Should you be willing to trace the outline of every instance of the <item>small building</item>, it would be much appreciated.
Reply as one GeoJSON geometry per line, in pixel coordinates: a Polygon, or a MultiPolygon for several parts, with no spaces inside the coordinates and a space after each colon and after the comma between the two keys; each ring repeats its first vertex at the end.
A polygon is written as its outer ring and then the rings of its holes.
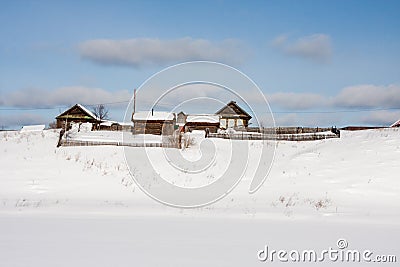
{"type": "Polygon", "coordinates": [[[106,120],[108,121],[102,121],[104,122],[100,123],[100,130],[115,131],[120,131],[131,132],[133,127],[133,123],[131,122],[122,122],[112,121],[106,120]]]}
{"type": "Polygon", "coordinates": [[[57,120],[56,127],[59,128],[65,128],[65,125],[73,122],[76,123],[92,123],[93,125],[97,125],[101,122],[91,111],[80,104],[77,104],[72,107],[68,109],[56,117],[56,122],[57,120]]]}
{"type": "Polygon", "coordinates": [[[107,121],[102,121],[99,126],[99,130],[102,130],[111,131],[111,126],[115,123],[117,122],[113,121],[105,120],[107,121]]]}
{"type": "Polygon", "coordinates": [[[113,131],[117,131],[132,132],[133,128],[133,123],[131,122],[116,122],[111,125],[111,130],[113,131]]]}
{"type": "Polygon", "coordinates": [[[29,132],[42,131],[45,129],[45,125],[29,125],[27,126],[23,126],[20,131],[21,133],[25,132],[29,132]]]}
{"type": "Polygon", "coordinates": [[[400,127],[400,120],[397,121],[390,126],[391,127],[400,127]]]}
{"type": "Polygon", "coordinates": [[[164,112],[151,111],[149,112],[140,112],[134,113],[132,117],[133,124],[133,134],[144,134],[165,135],[172,135],[175,129],[176,123],[176,118],[174,113],[164,112]]]}
{"type": "Polygon", "coordinates": [[[176,119],[176,123],[178,126],[182,126],[182,127],[186,124],[187,114],[186,114],[182,111],[178,113],[176,119]]]}
{"type": "Polygon", "coordinates": [[[244,110],[234,101],[231,101],[226,105],[215,113],[215,114],[220,116],[220,127],[225,129],[230,128],[247,128],[249,124],[249,122],[252,117],[244,110]]]}
{"type": "Polygon", "coordinates": [[[199,114],[197,115],[187,115],[185,127],[185,132],[190,132],[193,130],[205,130],[208,128],[210,133],[216,133],[217,131],[220,127],[220,116],[218,115],[203,114],[199,114]]]}

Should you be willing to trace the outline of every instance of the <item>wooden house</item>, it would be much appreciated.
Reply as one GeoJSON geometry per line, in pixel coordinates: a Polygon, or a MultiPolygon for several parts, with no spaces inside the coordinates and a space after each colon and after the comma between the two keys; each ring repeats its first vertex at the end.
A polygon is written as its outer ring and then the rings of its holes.
{"type": "Polygon", "coordinates": [[[247,128],[249,124],[249,122],[252,117],[244,110],[234,101],[231,101],[222,108],[215,113],[215,114],[220,116],[220,127],[225,129],[230,128],[247,128]]]}
{"type": "Polygon", "coordinates": [[[174,113],[151,111],[149,112],[140,112],[134,113],[132,117],[133,124],[133,134],[144,134],[165,135],[172,135],[175,129],[176,118],[174,113]]]}
{"type": "Polygon", "coordinates": [[[97,125],[101,122],[90,110],[79,104],[77,104],[72,107],[68,109],[56,117],[56,124],[57,128],[65,128],[66,124],[69,124],[73,122],[76,123],[92,123],[93,125],[97,125]]]}
{"type": "Polygon", "coordinates": [[[205,130],[208,128],[210,133],[216,133],[217,131],[220,127],[220,117],[219,115],[199,114],[197,115],[188,115],[186,119],[185,130],[185,132],[190,132],[193,130],[205,130]]]}

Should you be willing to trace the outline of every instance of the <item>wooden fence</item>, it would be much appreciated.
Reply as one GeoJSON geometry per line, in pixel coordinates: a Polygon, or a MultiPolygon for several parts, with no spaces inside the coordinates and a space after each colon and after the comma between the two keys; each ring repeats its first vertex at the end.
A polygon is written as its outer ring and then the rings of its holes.
{"type": "MultiPolygon", "coordinates": [[[[254,132],[268,134],[297,134],[316,133],[327,132],[332,130],[332,126],[331,128],[317,127],[280,127],[268,128],[252,127],[248,127],[245,132],[254,132]]],[[[240,131],[240,129],[237,130],[240,131]]]]}
{"type": "Polygon", "coordinates": [[[310,141],[327,139],[334,138],[340,138],[340,136],[334,133],[330,134],[316,134],[318,133],[310,134],[272,134],[252,133],[242,132],[240,133],[227,134],[215,133],[210,133],[208,138],[218,138],[238,140],[273,140],[296,141],[310,141]]]}
{"type": "MultiPolygon", "coordinates": [[[[261,133],[237,132],[232,134],[224,133],[209,133],[208,138],[217,138],[237,140],[271,140],[294,141],[310,141],[327,139],[334,138],[340,138],[340,134],[329,133],[295,134],[269,134],[261,133]]],[[[62,139],[61,142],[61,146],[93,146],[104,145],[117,146],[140,147],[155,147],[176,148],[180,147],[178,142],[155,142],[151,143],[145,142],[139,142],[135,143],[114,141],[86,141],[80,140],[62,139]]]]}
{"type": "Polygon", "coordinates": [[[118,146],[139,147],[161,147],[172,148],[176,148],[176,144],[164,143],[145,143],[147,142],[137,143],[122,142],[114,141],[92,141],[72,140],[67,140],[63,139],[61,142],[62,147],[63,146],[96,146],[103,145],[118,146]]]}

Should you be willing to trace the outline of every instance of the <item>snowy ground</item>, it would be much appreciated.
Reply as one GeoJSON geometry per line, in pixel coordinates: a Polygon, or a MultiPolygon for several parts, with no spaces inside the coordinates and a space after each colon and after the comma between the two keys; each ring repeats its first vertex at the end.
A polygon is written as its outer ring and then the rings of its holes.
{"type": "MultiPolygon", "coordinates": [[[[194,209],[180,209],[164,206],[145,195],[133,182],[124,161],[123,148],[107,146],[56,148],[58,132],[50,130],[42,132],[0,132],[0,147],[2,154],[0,165],[0,266],[260,266],[272,263],[257,261],[257,251],[268,245],[273,249],[325,249],[335,247],[337,239],[346,238],[351,249],[371,249],[377,254],[394,254],[400,260],[398,241],[400,237],[400,163],[400,129],[383,129],[354,132],[342,132],[342,138],[307,142],[278,142],[275,161],[270,174],[263,186],[254,194],[247,193],[252,176],[248,173],[242,181],[227,197],[207,207],[194,209]]],[[[197,144],[183,153],[189,158],[198,156],[197,144]]],[[[159,154],[159,148],[150,148],[150,153],[159,154]]],[[[223,148],[225,140],[214,141],[223,148]]],[[[257,141],[252,141],[254,149],[258,148],[257,141]]],[[[185,184],[190,181],[182,180],[175,182],[185,184]]]]}

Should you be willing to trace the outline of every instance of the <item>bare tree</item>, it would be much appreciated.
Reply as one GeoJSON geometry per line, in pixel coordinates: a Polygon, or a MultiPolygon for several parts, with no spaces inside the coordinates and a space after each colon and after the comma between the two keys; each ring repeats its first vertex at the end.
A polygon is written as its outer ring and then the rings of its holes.
{"type": "Polygon", "coordinates": [[[109,117],[109,111],[104,104],[99,104],[93,108],[93,112],[96,117],[100,120],[107,120],[109,117]]]}
{"type": "Polygon", "coordinates": [[[48,128],[51,129],[57,129],[57,122],[55,121],[51,122],[50,121],[48,128]]]}

